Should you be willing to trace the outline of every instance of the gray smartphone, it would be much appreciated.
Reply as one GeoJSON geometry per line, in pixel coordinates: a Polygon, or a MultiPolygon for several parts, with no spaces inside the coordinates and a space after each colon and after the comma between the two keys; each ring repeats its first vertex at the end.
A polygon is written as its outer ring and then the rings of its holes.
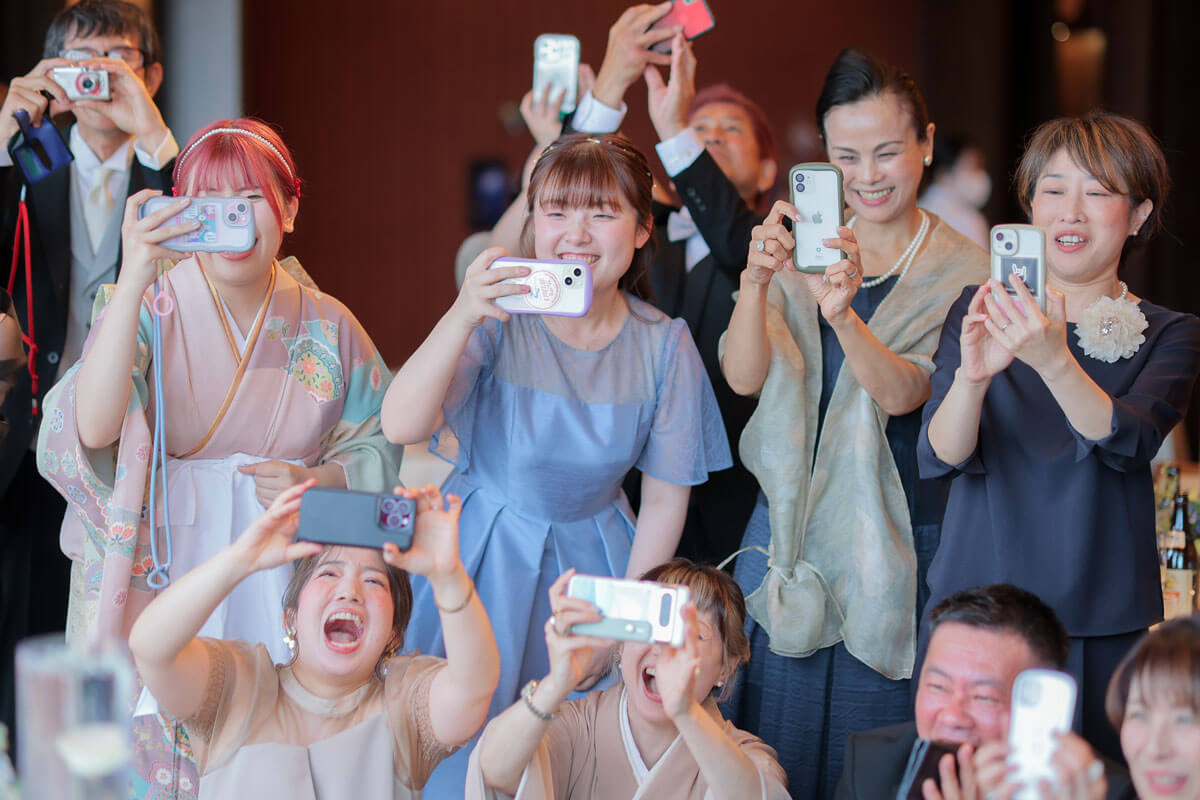
{"type": "Polygon", "coordinates": [[[991,277],[1001,283],[1011,296],[1016,294],[1009,280],[1012,275],[1020,277],[1035,299],[1040,309],[1045,313],[1045,263],[1045,233],[1040,227],[1024,224],[993,225],[990,233],[991,277]]]}
{"type": "Polygon", "coordinates": [[[547,85],[551,87],[548,100],[552,100],[561,90],[566,90],[559,113],[564,115],[575,110],[578,100],[578,74],[581,50],[578,38],[567,34],[542,34],[535,39],[534,48],[534,63],[533,88],[535,100],[539,100],[547,85]]]}
{"type": "Polygon", "coordinates": [[[575,575],[568,582],[565,595],[585,600],[597,608],[605,616],[601,622],[576,624],[571,629],[570,633],[619,640],[662,643],[677,647],[683,644],[684,628],[681,609],[689,601],[690,593],[687,587],[666,585],[649,581],[640,581],[597,576],[575,575]]]}
{"type": "MultiPolygon", "coordinates": [[[[240,253],[253,249],[256,237],[252,202],[241,196],[225,197],[190,197],[190,204],[182,211],[167,220],[163,225],[173,225],[200,222],[200,227],[191,232],[172,237],[160,243],[164,248],[184,252],[221,252],[240,253]]],[[[139,219],[170,205],[180,198],[166,196],[150,197],[139,209],[139,219]]]]}
{"type": "Polygon", "coordinates": [[[310,541],[333,545],[367,547],[381,549],[385,542],[392,542],[403,552],[412,546],[416,513],[415,502],[393,494],[378,494],[340,489],[313,487],[302,495],[298,529],[294,538],[298,541],[310,541]]]}
{"type": "Polygon", "coordinates": [[[843,251],[825,246],[823,239],[838,238],[837,228],[842,224],[843,196],[843,177],[839,168],[831,163],[800,163],[789,170],[790,200],[799,212],[799,219],[793,220],[792,229],[795,241],[794,264],[797,270],[808,273],[822,273],[845,257],[843,251]]]}

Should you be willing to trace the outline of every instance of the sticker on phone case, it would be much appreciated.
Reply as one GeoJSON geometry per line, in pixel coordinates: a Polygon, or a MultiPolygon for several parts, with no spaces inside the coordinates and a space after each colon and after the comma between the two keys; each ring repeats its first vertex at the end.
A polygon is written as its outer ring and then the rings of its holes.
{"type": "Polygon", "coordinates": [[[529,306],[539,309],[549,309],[558,301],[561,295],[561,289],[557,277],[549,271],[541,270],[530,273],[527,280],[529,291],[525,298],[529,306]]]}

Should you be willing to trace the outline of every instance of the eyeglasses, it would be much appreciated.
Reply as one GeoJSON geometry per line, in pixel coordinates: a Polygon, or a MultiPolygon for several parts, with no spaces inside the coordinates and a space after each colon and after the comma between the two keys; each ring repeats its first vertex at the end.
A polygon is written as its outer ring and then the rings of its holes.
{"type": "Polygon", "coordinates": [[[70,61],[77,62],[104,57],[121,60],[134,69],[142,67],[146,61],[146,52],[140,49],[126,46],[116,46],[102,53],[90,48],[74,48],[59,50],[59,57],[70,61]]]}

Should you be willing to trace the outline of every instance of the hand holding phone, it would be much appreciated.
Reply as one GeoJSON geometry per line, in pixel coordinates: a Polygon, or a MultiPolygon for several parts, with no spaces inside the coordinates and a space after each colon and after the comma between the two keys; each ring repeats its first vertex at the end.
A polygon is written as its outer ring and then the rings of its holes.
{"type": "Polygon", "coordinates": [[[1001,283],[1010,295],[1016,297],[1016,291],[1012,288],[1011,277],[1019,277],[1033,296],[1040,310],[1046,312],[1045,267],[1045,232],[1036,226],[1021,224],[993,225],[990,234],[991,277],[1001,283]]]}
{"type": "MultiPolygon", "coordinates": [[[[168,249],[183,252],[216,252],[239,253],[248,251],[253,248],[256,237],[252,202],[243,197],[210,197],[187,198],[191,201],[186,208],[168,219],[163,225],[183,225],[200,223],[194,231],[169,238],[158,244],[168,249]]],[[[159,196],[149,199],[140,206],[138,213],[139,219],[171,205],[182,198],[159,196]]]]}
{"type": "Polygon", "coordinates": [[[811,274],[822,273],[845,257],[843,251],[827,247],[823,240],[841,238],[837,230],[842,223],[843,197],[843,177],[839,168],[829,163],[801,163],[789,170],[789,185],[791,201],[799,213],[799,218],[793,220],[792,231],[795,242],[793,258],[797,270],[811,274]]]}
{"type": "Polygon", "coordinates": [[[528,285],[530,292],[497,297],[494,302],[510,314],[538,314],[577,317],[584,316],[590,307],[592,296],[592,276],[588,266],[580,262],[502,257],[491,262],[489,269],[520,266],[528,267],[530,271],[526,276],[507,279],[500,283],[528,285]]]}
{"type": "Polygon", "coordinates": [[[1041,669],[1030,669],[1021,673],[1014,682],[1010,714],[1009,737],[1010,753],[1007,761],[1016,769],[1012,780],[1021,787],[1014,796],[1014,800],[1039,800],[1038,782],[1042,780],[1055,781],[1055,772],[1051,762],[1058,748],[1057,734],[1065,734],[1069,730],[1073,719],[1076,697],[1076,683],[1070,675],[1057,671],[1041,669]]]}
{"type": "MultiPolygon", "coordinates": [[[[684,37],[690,41],[715,28],[715,19],[705,0],[672,0],[671,9],[651,26],[651,30],[677,26],[681,26],[684,37]]],[[[668,54],[672,52],[671,37],[650,46],[655,51],[668,54]]]]}
{"type": "Polygon", "coordinates": [[[605,618],[599,622],[578,624],[571,627],[570,633],[601,638],[631,641],[664,643],[674,647],[682,646],[684,639],[684,624],[681,610],[691,597],[688,588],[683,586],[669,586],[649,581],[639,581],[597,576],[573,575],[567,585],[566,596],[585,600],[597,608],[605,618]]]}
{"type": "Polygon", "coordinates": [[[924,800],[923,785],[927,779],[932,779],[937,787],[941,789],[941,777],[939,767],[942,758],[947,755],[956,755],[959,745],[951,743],[930,741],[918,738],[912,749],[896,796],[897,800],[924,800]]]}
{"type": "Polygon", "coordinates": [[[534,52],[533,94],[535,102],[540,102],[545,94],[546,103],[552,103],[559,93],[565,91],[559,111],[563,116],[575,110],[578,100],[578,75],[581,50],[578,38],[567,34],[542,34],[535,39],[534,52]]]}
{"type": "Polygon", "coordinates": [[[296,541],[308,541],[326,544],[381,549],[386,542],[392,542],[400,551],[407,551],[412,546],[416,513],[416,505],[413,500],[392,494],[379,494],[341,489],[313,487],[304,494],[300,507],[299,527],[295,535],[296,541]]]}

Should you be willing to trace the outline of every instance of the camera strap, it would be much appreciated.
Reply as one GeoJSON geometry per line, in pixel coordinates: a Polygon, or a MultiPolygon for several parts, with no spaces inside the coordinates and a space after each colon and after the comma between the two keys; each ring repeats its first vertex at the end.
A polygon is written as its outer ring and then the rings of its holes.
{"type": "Polygon", "coordinates": [[[34,303],[29,215],[25,198],[27,188],[24,182],[21,186],[14,237],[12,262],[7,285],[8,294],[12,296],[19,267],[20,256],[24,253],[25,274],[26,322],[22,337],[29,350],[27,365],[31,380],[32,414],[36,417],[39,413],[37,358],[38,349],[35,338],[34,311],[34,303]]]}

